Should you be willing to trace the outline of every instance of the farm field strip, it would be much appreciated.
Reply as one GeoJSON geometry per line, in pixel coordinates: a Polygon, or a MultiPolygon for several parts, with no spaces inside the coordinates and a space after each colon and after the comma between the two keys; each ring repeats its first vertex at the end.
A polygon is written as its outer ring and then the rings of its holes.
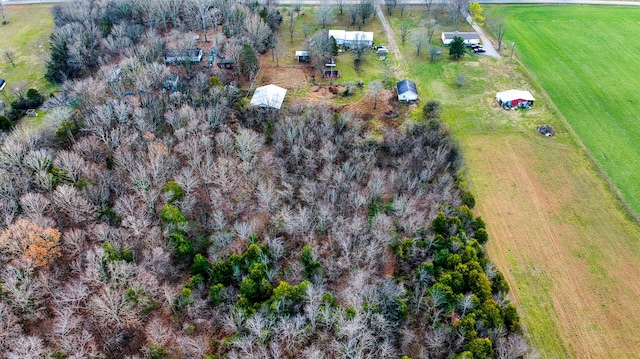
{"type": "Polygon", "coordinates": [[[636,214],[640,212],[640,171],[637,165],[640,161],[640,128],[637,114],[640,107],[640,80],[634,70],[640,67],[640,49],[630,43],[628,34],[637,32],[640,28],[637,20],[640,16],[640,9],[632,7],[536,6],[498,7],[495,13],[504,14],[508,20],[506,38],[508,43],[516,41],[516,51],[521,57],[524,64],[531,70],[596,160],[636,214]],[[562,34],[569,34],[570,41],[562,34]]]}
{"type": "Polygon", "coordinates": [[[640,235],[640,230],[625,214],[615,197],[581,150],[571,142],[542,139],[532,140],[527,134],[460,135],[464,148],[473,189],[479,199],[477,210],[487,222],[491,238],[488,247],[491,258],[504,272],[521,307],[524,322],[534,345],[545,358],[590,357],[606,358],[637,357],[640,341],[634,334],[640,327],[640,289],[634,280],[640,273],[636,264],[640,255],[637,239],[640,235]]]}

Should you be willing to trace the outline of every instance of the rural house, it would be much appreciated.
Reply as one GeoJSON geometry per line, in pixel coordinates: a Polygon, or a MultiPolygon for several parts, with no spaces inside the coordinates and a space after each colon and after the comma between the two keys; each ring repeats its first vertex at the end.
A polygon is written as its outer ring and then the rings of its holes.
{"type": "Polygon", "coordinates": [[[535,100],[529,91],[511,89],[506,91],[498,92],[495,98],[501,107],[508,108],[512,107],[525,106],[529,107],[533,104],[535,100]]]}
{"type": "Polygon", "coordinates": [[[397,87],[398,99],[400,101],[408,101],[406,102],[415,101],[418,99],[418,94],[416,84],[408,79],[405,79],[397,83],[397,87]]]}
{"type": "Polygon", "coordinates": [[[348,47],[360,44],[363,44],[367,46],[373,46],[373,32],[354,31],[336,30],[328,30],[328,37],[334,37],[338,46],[348,47]]]}
{"type": "Polygon", "coordinates": [[[164,59],[165,63],[171,63],[182,62],[188,60],[192,62],[200,62],[203,56],[203,51],[199,47],[194,49],[166,49],[164,52],[164,59]]]}
{"type": "Polygon", "coordinates": [[[442,41],[445,46],[449,46],[453,40],[454,37],[457,36],[463,38],[465,44],[468,46],[476,44],[480,44],[480,39],[479,35],[475,32],[459,32],[443,32],[441,37],[442,41]]]}
{"type": "Polygon", "coordinates": [[[251,106],[263,107],[267,107],[276,109],[280,109],[284,101],[287,90],[272,84],[264,86],[260,87],[259,86],[256,90],[250,102],[251,106]]]}

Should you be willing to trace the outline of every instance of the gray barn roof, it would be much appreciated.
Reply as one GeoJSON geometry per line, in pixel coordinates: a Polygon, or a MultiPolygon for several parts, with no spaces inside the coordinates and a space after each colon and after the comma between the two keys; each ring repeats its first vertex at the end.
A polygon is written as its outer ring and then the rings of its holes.
{"type": "Polygon", "coordinates": [[[397,89],[399,95],[408,91],[412,91],[413,93],[417,94],[417,88],[415,83],[407,79],[405,79],[397,83],[397,89]]]}

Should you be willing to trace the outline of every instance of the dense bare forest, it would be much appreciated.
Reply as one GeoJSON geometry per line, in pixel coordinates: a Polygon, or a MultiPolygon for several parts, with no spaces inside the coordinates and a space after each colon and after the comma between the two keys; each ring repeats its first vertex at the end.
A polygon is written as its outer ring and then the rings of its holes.
{"type": "Polygon", "coordinates": [[[280,15],[274,4],[242,4],[231,1],[177,0],[85,0],[56,6],[49,77],[63,83],[61,92],[46,101],[49,124],[39,131],[19,128],[3,136],[0,154],[0,357],[17,358],[519,358],[529,355],[515,309],[508,301],[506,281],[485,256],[486,233],[482,219],[472,216],[473,199],[461,174],[462,159],[456,145],[437,116],[437,102],[426,105],[423,120],[381,133],[371,133],[364,121],[346,114],[292,100],[281,112],[247,106],[246,95],[232,83],[252,77],[250,71],[215,70],[214,76],[188,63],[170,67],[162,64],[162,50],[179,39],[192,42],[189,32],[213,26],[218,50],[246,62],[246,43],[258,54],[268,49],[280,15]],[[164,81],[171,72],[180,73],[180,86],[168,90],[164,81]],[[255,28],[269,36],[256,39],[255,28]]]}

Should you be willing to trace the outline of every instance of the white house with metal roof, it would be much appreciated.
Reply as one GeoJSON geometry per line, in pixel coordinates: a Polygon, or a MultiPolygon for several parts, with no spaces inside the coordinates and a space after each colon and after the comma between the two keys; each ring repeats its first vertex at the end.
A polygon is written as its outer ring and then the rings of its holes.
{"type": "Polygon", "coordinates": [[[334,37],[338,46],[343,46],[347,47],[356,45],[360,44],[364,44],[367,46],[373,46],[373,42],[374,38],[373,32],[354,31],[336,30],[328,30],[328,37],[334,37]]]}
{"type": "Polygon", "coordinates": [[[453,40],[453,38],[457,36],[462,38],[467,46],[476,44],[480,44],[480,39],[479,35],[475,32],[459,32],[443,32],[441,37],[442,41],[445,46],[449,46],[453,40]]]}

